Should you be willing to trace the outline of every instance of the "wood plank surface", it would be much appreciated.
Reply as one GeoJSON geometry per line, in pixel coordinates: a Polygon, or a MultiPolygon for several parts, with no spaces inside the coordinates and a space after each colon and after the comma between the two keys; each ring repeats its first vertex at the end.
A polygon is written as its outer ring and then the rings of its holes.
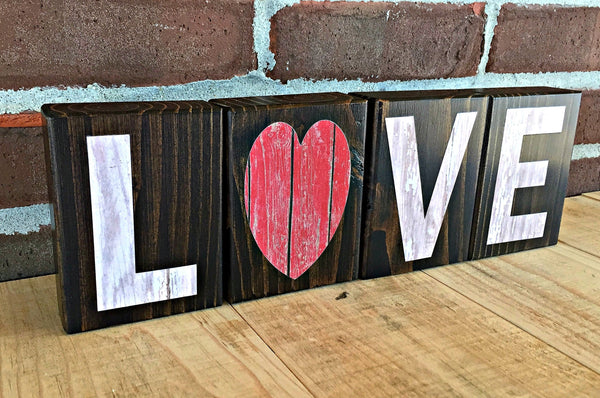
{"type": "Polygon", "coordinates": [[[565,202],[559,240],[564,243],[580,250],[600,257],[600,201],[587,197],[579,196],[577,197],[568,198],[565,202]]]}
{"type": "Polygon", "coordinates": [[[57,302],[54,275],[9,282],[0,284],[0,397],[33,396],[58,396],[77,397],[100,396],[219,396],[229,397],[272,396],[304,397],[311,396],[293,375],[229,305],[213,309],[68,336],[63,332],[57,310],[57,302]]]}
{"type": "Polygon", "coordinates": [[[594,199],[600,201],[600,192],[590,192],[588,193],[584,193],[582,196],[594,199]]]}
{"type": "Polygon", "coordinates": [[[233,306],[315,396],[505,396],[514,395],[547,397],[551,396],[592,395],[600,389],[600,375],[596,373],[423,273],[419,272],[391,277],[349,283],[272,298],[241,303],[233,306]]]}
{"type": "Polygon", "coordinates": [[[600,340],[598,336],[600,329],[600,262],[598,258],[563,244],[557,246],[461,264],[451,267],[443,267],[425,271],[431,276],[519,327],[600,374],[600,340]]]}

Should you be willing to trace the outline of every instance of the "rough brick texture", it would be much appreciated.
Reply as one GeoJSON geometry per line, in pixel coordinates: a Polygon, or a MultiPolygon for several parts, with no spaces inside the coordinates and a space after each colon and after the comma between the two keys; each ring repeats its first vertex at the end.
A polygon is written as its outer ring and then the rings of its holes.
{"type": "Polygon", "coordinates": [[[284,81],[295,78],[318,79],[360,79],[368,81],[423,79],[468,76],[476,73],[482,51],[484,21],[484,11],[481,2],[470,5],[392,3],[382,2],[369,3],[361,2],[304,2],[282,9],[272,19],[271,50],[275,55],[276,64],[269,76],[284,81]]]}
{"type": "Polygon", "coordinates": [[[84,85],[95,82],[105,85],[139,85],[174,84],[206,79],[226,79],[256,69],[256,57],[253,51],[253,2],[249,0],[213,0],[208,2],[193,0],[173,1],[149,0],[107,1],[82,0],[41,1],[25,0],[3,0],[0,6],[0,34],[2,38],[0,56],[0,88],[9,89],[24,87],[55,85],[84,85]]]}
{"type": "Polygon", "coordinates": [[[600,158],[588,158],[584,159],[571,161],[567,192],[567,196],[572,196],[587,192],[597,191],[600,190],[600,158]]]}
{"type": "Polygon", "coordinates": [[[8,208],[48,202],[48,193],[42,127],[34,128],[0,128],[0,208],[8,208]]]}
{"type": "Polygon", "coordinates": [[[591,71],[600,69],[600,8],[571,8],[555,6],[518,6],[509,3],[501,8],[492,43],[487,71],[505,73],[573,71],[591,71]]]}
{"type": "Polygon", "coordinates": [[[579,114],[575,140],[575,144],[581,144],[600,143],[600,90],[583,91],[579,114]]]}
{"type": "Polygon", "coordinates": [[[24,235],[20,234],[10,235],[0,235],[0,281],[3,281],[47,274],[54,273],[55,269],[53,259],[52,239],[50,227],[42,227],[40,231],[24,235]]]}

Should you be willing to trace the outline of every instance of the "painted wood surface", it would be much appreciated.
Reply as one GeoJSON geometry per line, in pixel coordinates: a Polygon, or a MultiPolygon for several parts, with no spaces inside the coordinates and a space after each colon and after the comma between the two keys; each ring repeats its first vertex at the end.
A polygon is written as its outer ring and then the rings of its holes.
{"type": "Polygon", "coordinates": [[[370,99],[370,111],[373,116],[371,124],[372,133],[367,144],[369,161],[365,168],[365,209],[363,214],[361,278],[377,277],[462,261],[468,258],[472,221],[487,111],[487,97],[473,92],[432,92],[413,93],[396,92],[361,94],[370,99]]]}
{"type": "Polygon", "coordinates": [[[226,237],[227,301],[235,302],[356,279],[358,271],[359,249],[359,228],[361,216],[364,144],[366,126],[366,101],[352,96],[333,94],[322,94],[247,98],[220,100],[214,102],[227,108],[226,155],[227,162],[226,183],[227,222],[226,237]],[[252,170],[264,168],[261,158],[252,156],[253,147],[258,151],[269,152],[270,162],[294,166],[292,171],[288,166],[267,167],[269,176],[259,176],[252,170]],[[271,224],[275,229],[257,240],[252,231],[258,231],[271,224]],[[350,157],[350,169],[349,186],[345,189],[347,162],[335,163],[350,157]],[[267,205],[275,207],[268,222],[259,213],[265,214],[267,205]],[[347,140],[348,154],[343,153],[342,136],[347,140]],[[289,246],[288,230],[295,237],[289,246]],[[286,149],[272,152],[275,144],[286,149]],[[333,150],[336,160],[331,168],[331,154],[333,150]],[[287,269],[287,247],[291,266],[287,269]],[[336,127],[335,133],[330,123],[323,121],[332,121],[336,127]],[[329,142],[317,142],[325,137],[329,142]],[[335,150],[330,142],[335,138],[335,150]],[[344,207],[343,196],[348,196],[344,207]],[[261,142],[267,135],[273,137],[261,142]],[[249,164],[250,174],[245,173],[249,164]],[[275,224],[274,219],[283,221],[275,224]]]}
{"type": "Polygon", "coordinates": [[[489,124],[489,136],[476,208],[474,233],[471,258],[476,259],[556,244],[558,237],[580,100],[580,93],[554,89],[537,89],[528,93],[507,95],[500,92],[491,92],[492,108],[489,124]]]}
{"type": "Polygon", "coordinates": [[[183,297],[197,295],[197,264],[179,267],[136,273],[135,258],[134,216],[130,142],[130,135],[109,135],[107,136],[88,136],[86,140],[90,175],[90,193],[94,249],[94,257],[98,311],[102,311],[183,297]]]}
{"type": "Polygon", "coordinates": [[[116,324],[136,321],[219,305],[222,300],[222,242],[221,225],[222,187],[222,158],[221,109],[205,102],[182,102],[74,104],[44,106],[42,110],[47,120],[47,147],[50,194],[53,203],[55,260],[58,274],[57,282],[61,315],[65,329],[70,332],[88,330],[116,324]],[[91,199],[88,156],[86,140],[88,136],[107,136],[127,133],[130,137],[136,274],[197,264],[197,295],[99,312],[96,287],[91,199]]]}
{"type": "Polygon", "coordinates": [[[291,125],[277,121],[263,130],[251,148],[245,173],[245,206],[249,225],[257,244],[265,256],[279,271],[293,279],[300,277],[318,258],[326,248],[338,227],[344,210],[348,194],[351,169],[349,148],[344,134],[336,123],[322,119],[310,127],[301,144],[291,125]]]}
{"type": "Polygon", "coordinates": [[[519,163],[523,140],[526,135],[553,134],[561,134],[563,126],[565,113],[565,105],[556,107],[520,108],[507,109],[502,142],[500,149],[497,177],[491,211],[487,242],[488,245],[543,237],[546,220],[547,212],[522,215],[511,215],[513,205],[515,190],[519,188],[526,188],[545,185],[548,166],[548,160],[519,163]]]}

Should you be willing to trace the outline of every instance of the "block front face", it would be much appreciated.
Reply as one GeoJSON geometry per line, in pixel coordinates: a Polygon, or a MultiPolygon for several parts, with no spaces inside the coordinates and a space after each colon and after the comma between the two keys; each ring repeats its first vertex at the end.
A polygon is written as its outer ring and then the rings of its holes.
{"type": "Polygon", "coordinates": [[[47,121],[47,158],[54,214],[55,257],[59,300],[63,325],[68,332],[77,332],[215,306],[222,303],[222,245],[221,222],[222,192],[222,109],[208,103],[192,101],[187,102],[47,105],[42,108],[47,121]]]}
{"type": "Polygon", "coordinates": [[[476,259],[556,244],[558,237],[564,199],[566,192],[569,168],[580,100],[580,93],[540,90],[538,94],[501,96],[496,94],[492,96],[492,108],[489,131],[489,137],[476,214],[476,225],[471,258],[476,259]]]}
{"type": "Polygon", "coordinates": [[[226,157],[227,211],[225,267],[227,297],[230,302],[235,302],[355,279],[358,273],[359,255],[359,230],[361,215],[364,143],[366,124],[366,100],[342,94],[303,95],[217,100],[218,104],[227,107],[226,157]]]}
{"type": "Polygon", "coordinates": [[[473,214],[486,118],[488,98],[463,92],[447,93],[428,92],[422,100],[410,93],[378,93],[364,95],[370,98],[370,109],[373,113],[372,135],[368,137],[369,161],[365,168],[365,208],[362,230],[361,278],[370,278],[406,272],[466,260],[468,255],[473,214]]]}

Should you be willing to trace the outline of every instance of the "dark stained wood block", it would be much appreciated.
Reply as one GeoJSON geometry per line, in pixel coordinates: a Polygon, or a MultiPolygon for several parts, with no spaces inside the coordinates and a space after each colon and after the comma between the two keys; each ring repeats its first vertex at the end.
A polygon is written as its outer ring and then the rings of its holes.
{"type": "Polygon", "coordinates": [[[564,90],[544,88],[529,88],[531,89],[490,90],[486,92],[491,98],[492,111],[490,115],[487,148],[484,158],[475,215],[475,227],[470,258],[475,259],[499,255],[556,244],[558,237],[580,101],[580,93],[564,90]]]}
{"type": "MultiPolygon", "coordinates": [[[[54,214],[54,243],[59,303],[62,321],[66,332],[77,332],[215,306],[222,304],[222,109],[206,102],[191,101],[187,102],[165,102],[45,105],[41,109],[47,121],[47,153],[50,191],[54,214]],[[113,215],[114,229],[109,222],[104,238],[134,235],[135,256],[133,261],[134,279],[144,275],[164,275],[165,297],[177,297],[179,285],[195,285],[197,294],[163,301],[149,302],[147,297],[136,297],[142,304],[131,306],[109,303],[107,309],[99,311],[101,292],[96,289],[96,254],[120,256],[120,247],[107,247],[93,242],[103,242],[91,219],[100,213],[92,214],[92,196],[106,213],[119,208],[118,195],[110,190],[131,190],[134,233],[129,235],[121,228],[122,214],[113,215]],[[101,168],[117,150],[131,161],[125,164],[123,181],[115,180],[113,186],[90,187],[91,175],[91,155],[96,154],[100,172],[110,175],[110,170],[101,168]],[[171,268],[195,265],[196,280],[172,280],[171,268]],[[130,146],[118,145],[110,151],[97,139],[117,136],[130,146]],[[100,151],[94,152],[89,142],[100,142],[100,151]]],[[[102,283],[117,285],[109,280],[112,276],[107,274],[102,283]]],[[[126,288],[121,290],[121,295],[130,296],[131,292],[126,288]]]]}
{"type": "Polygon", "coordinates": [[[389,92],[356,94],[369,99],[370,129],[367,139],[367,153],[365,169],[365,199],[361,239],[362,248],[360,274],[363,279],[401,273],[466,260],[468,256],[472,221],[488,105],[488,100],[484,95],[471,91],[432,91],[428,92],[389,92]],[[405,217],[401,223],[400,213],[405,217]]]}
{"type": "Polygon", "coordinates": [[[359,257],[359,230],[361,215],[364,145],[368,101],[343,94],[322,94],[214,100],[216,104],[227,107],[225,145],[226,171],[225,175],[226,197],[225,255],[224,260],[226,296],[229,301],[235,302],[355,279],[358,273],[359,257]]]}

